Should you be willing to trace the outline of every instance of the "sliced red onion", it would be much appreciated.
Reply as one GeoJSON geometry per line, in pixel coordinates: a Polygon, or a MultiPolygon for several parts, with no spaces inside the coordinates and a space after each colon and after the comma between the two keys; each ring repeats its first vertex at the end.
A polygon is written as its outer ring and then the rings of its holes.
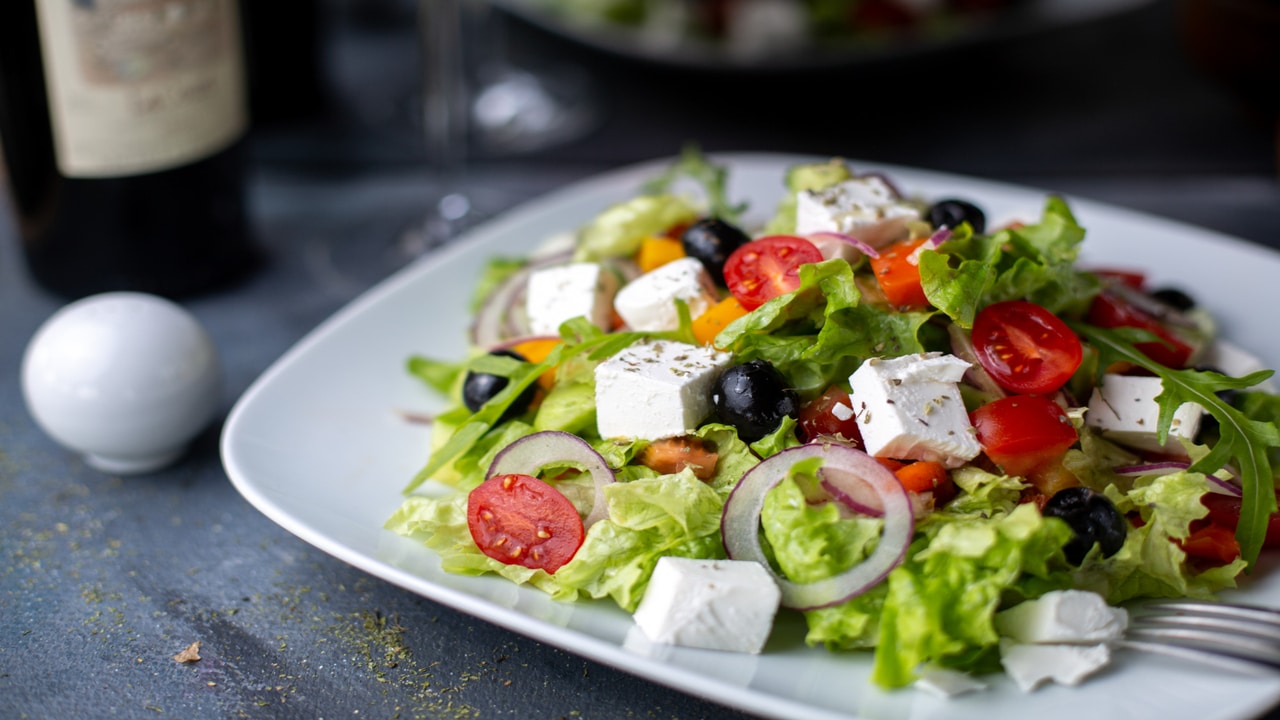
{"type": "Polygon", "coordinates": [[[970,333],[952,322],[947,326],[952,354],[970,364],[970,368],[965,372],[964,381],[991,396],[993,400],[1006,397],[1008,393],[993,378],[982,365],[978,358],[976,349],[972,342],[970,333]]]}
{"type": "Polygon", "coordinates": [[[514,272],[485,299],[472,322],[470,329],[470,341],[474,347],[489,347],[495,345],[514,334],[524,334],[519,332],[512,332],[513,328],[508,325],[512,307],[521,302],[529,276],[535,271],[567,262],[571,257],[571,252],[558,252],[531,260],[525,266],[514,272]]]}
{"type": "MultiPolygon", "coordinates": [[[[854,514],[875,517],[884,517],[883,503],[878,495],[861,478],[851,477],[846,472],[829,468],[819,469],[820,486],[829,497],[854,514]]],[[[909,493],[913,518],[920,519],[932,511],[932,492],[909,493]]]]}
{"type": "Polygon", "coordinates": [[[1188,462],[1176,461],[1163,461],[1119,467],[1114,470],[1116,474],[1128,477],[1136,477],[1146,475],[1163,475],[1186,470],[1191,466],[1188,462]]]}
{"type": "Polygon", "coordinates": [[[594,493],[591,510],[583,521],[586,528],[607,517],[607,504],[604,494],[604,487],[615,481],[615,475],[606,462],[587,442],[567,432],[555,431],[544,431],[532,434],[513,442],[497,454],[489,467],[486,478],[508,474],[536,475],[540,470],[548,466],[560,464],[569,464],[582,467],[592,478],[594,485],[594,493]]]}
{"type": "Polygon", "coordinates": [[[856,249],[869,257],[878,258],[879,254],[878,250],[869,244],[851,235],[843,233],[831,231],[814,232],[810,237],[817,238],[827,238],[832,239],[852,245],[856,249]]]}
{"type": "Polygon", "coordinates": [[[1242,488],[1234,483],[1211,474],[1205,476],[1209,483],[1211,491],[1219,494],[1223,494],[1238,498],[1243,496],[1242,488]]]}
{"type": "Polygon", "coordinates": [[[953,233],[951,229],[944,225],[931,235],[926,244],[932,249],[936,249],[952,237],[953,233]]]}
{"type": "MultiPolygon", "coordinates": [[[[1137,477],[1147,475],[1165,475],[1190,469],[1191,463],[1182,461],[1162,461],[1115,468],[1115,472],[1120,475],[1128,477],[1137,477]]],[[[1242,496],[1242,489],[1237,485],[1229,480],[1224,479],[1211,474],[1205,475],[1212,492],[1238,497],[1242,496]]]]}
{"type": "Polygon", "coordinates": [[[914,520],[908,493],[889,470],[864,452],[840,445],[809,444],[783,451],[758,464],[746,473],[727,499],[722,518],[722,538],[729,558],[759,562],[774,578],[781,590],[783,606],[801,610],[809,610],[838,604],[858,595],[881,582],[904,558],[914,532],[914,520]],[[861,481],[880,499],[884,521],[882,536],[872,554],[862,562],[836,576],[809,583],[795,583],[780,576],[772,567],[760,546],[760,519],[767,492],[784,479],[795,463],[821,457],[824,469],[831,468],[844,476],[838,481],[841,491],[848,493],[853,483],[861,481]]]}

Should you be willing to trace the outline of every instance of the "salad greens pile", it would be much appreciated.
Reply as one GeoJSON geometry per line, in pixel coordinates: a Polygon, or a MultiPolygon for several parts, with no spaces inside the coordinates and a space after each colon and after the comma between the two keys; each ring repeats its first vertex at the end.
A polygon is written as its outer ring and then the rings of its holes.
{"type": "MultiPolygon", "coordinates": [[[[739,361],[764,360],[776,367],[803,401],[843,382],[867,359],[949,350],[956,333],[967,333],[981,308],[1003,300],[1030,300],[1066,320],[1085,345],[1085,359],[1067,389],[1084,398],[1105,369],[1121,364],[1160,378],[1158,438],[1167,439],[1175,410],[1185,402],[1196,402],[1217,422],[1215,435],[1189,444],[1190,467],[1153,474],[1116,473],[1139,458],[1072,417],[1079,439],[1061,461],[1080,483],[1103,494],[1132,522],[1121,549],[1106,557],[1096,545],[1078,566],[1065,560],[1063,548],[1075,533],[1065,521],[1040,513],[1028,480],[977,462],[950,470],[956,496],[917,517],[914,537],[903,561],[878,585],[838,604],[804,611],[808,643],[840,651],[874,649],[874,681],[888,688],[907,685],[925,662],[975,672],[999,669],[996,611],[1055,589],[1078,588],[1096,591],[1113,604],[1146,597],[1209,597],[1234,584],[1260,554],[1276,504],[1274,469],[1279,441],[1280,399],[1252,388],[1272,374],[1266,370],[1235,379],[1215,371],[1164,367],[1135,347],[1162,340],[1147,329],[1093,327],[1086,312],[1104,280],[1075,264],[1085,232],[1062,199],[1049,197],[1037,222],[977,234],[967,222],[918,255],[920,279],[930,307],[904,312],[870,300],[864,269],[839,257],[801,266],[799,286],[730,322],[713,343],[739,361]],[[1224,477],[1238,484],[1242,508],[1236,533],[1241,553],[1228,562],[1204,563],[1188,556],[1182,545],[1209,514],[1201,499],[1224,477]]],[[[430,460],[408,486],[403,504],[385,524],[391,531],[417,539],[439,554],[445,571],[468,574],[492,573],[539,588],[559,600],[608,597],[624,610],[635,611],[660,557],[725,558],[720,519],[727,499],[744,473],[777,453],[801,444],[794,417],[785,417],[774,432],[750,444],[730,425],[712,419],[691,434],[717,454],[714,472],[701,479],[689,468],[666,474],[638,462],[650,441],[599,437],[595,424],[594,367],[645,337],[695,343],[689,310],[682,302],[679,328],[658,333],[602,330],[581,317],[562,324],[558,344],[537,363],[493,355],[484,346],[462,361],[411,357],[408,370],[455,402],[434,419],[430,460]],[[483,483],[493,458],[515,441],[549,429],[581,437],[605,459],[616,480],[604,487],[608,517],[590,526],[577,553],[554,573],[496,560],[479,550],[468,525],[468,493],[483,483]],[[468,371],[506,377],[506,387],[475,413],[461,402],[461,386],[468,371]],[[540,402],[513,417],[505,417],[510,406],[530,387],[540,387],[540,402]],[[414,492],[428,479],[457,490],[441,496],[414,492]]],[[[811,472],[801,468],[768,493],[760,521],[766,552],[779,573],[797,583],[810,582],[840,574],[867,558],[880,538],[881,518],[848,512],[834,502],[813,502],[811,472]]],[[[631,257],[643,238],[712,214],[737,221],[742,210],[726,198],[724,170],[691,150],[636,197],[608,208],[578,231],[574,259],[604,260],[631,257]],[[681,177],[701,182],[702,198],[674,191],[681,177]]],[[[778,210],[763,232],[794,232],[796,192],[828,186],[853,176],[843,162],[797,167],[781,183],[778,210]]],[[[542,472],[585,515],[592,501],[592,480],[568,463],[542,472]]],[[[523,259],[499,258],[487,270],[481,295],[524,266],[523,259]]],[[[983,402],[981,389],[966,388],[966,402],[983,402]]]]}

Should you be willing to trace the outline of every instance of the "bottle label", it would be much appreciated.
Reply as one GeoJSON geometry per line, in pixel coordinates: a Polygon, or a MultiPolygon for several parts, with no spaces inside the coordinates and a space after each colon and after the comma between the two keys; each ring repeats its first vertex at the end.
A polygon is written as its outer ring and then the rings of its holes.
{"type": "Polygon", "coordinates": [[[243,59],[237,0],[36,0],[49,101],[59,168],[64,176],[82,178],[111,177],[161,171],[200,160],[232,144],[244,134],[248,124],[243,59]]]}

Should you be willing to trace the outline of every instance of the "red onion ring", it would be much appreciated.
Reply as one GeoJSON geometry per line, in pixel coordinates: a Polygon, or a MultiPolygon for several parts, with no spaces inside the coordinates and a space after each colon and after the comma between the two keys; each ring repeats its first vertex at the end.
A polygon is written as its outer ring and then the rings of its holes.
{"type": "Polygon", "coordinates": [[[759,562],[773,577],[781,590],[783,606],[800,610],[809,610],[838,604],[858,595],[881,582],[904,558],[914,532],[914,519],[908,493],[889,470],[864,452],[840,445],[809,444],[783,451],[758,464],[745,474],[726,501],[722,518],[722,539],[729,558],[759,562]],[[813,458],[822,458],[825,468],[837,469],[844,478],[833,481],[844,493],[849,488],[844,484],[860,481],[873,489],[883,508],[884,527],[881,539],[870,557],[841,574],[811,583],[796,583],[783,578],[773,569],[760,546],[760,518],[767,492],[784,479],[795,464],[813,458]]]}
{"type": "Polygon", "coordinates": [[[853,236],[843,233],[831,231],[823,231],[812,233],[810,237],[819,238],[827,238],[837,240],[851,245],[868,257],[879,258],[879,252],[871,245],[853,236]]]}
{"type": "Polygon", "coordinates": [[[568,463],[581,466],[591,476],[594,483],[594,495],[591,509],[584,521],[584,526],[588,528],[608,515],[603,487],[615,481],[615,475],[606,462],[587,442],[569,433],[560,431],[545,431],[532,434],[514,441],[495,456],[486,474],[486,478],[513,473],[534,475],[543,468],[557,463],[568,463]]]}
{"type": "Polygon", "coordinates": [[[484,300],[471,324],[469,331],[471,344],[476,347],[489,347],[497,344],[514,334],[521,334],[518,329],[509,326],[510,308],[522,298],[529,277],[534,271],[566,262],[571,258],[571,251],[564,251],[532,259],[524,266],[514,272],[503,282],[484,300]]]}

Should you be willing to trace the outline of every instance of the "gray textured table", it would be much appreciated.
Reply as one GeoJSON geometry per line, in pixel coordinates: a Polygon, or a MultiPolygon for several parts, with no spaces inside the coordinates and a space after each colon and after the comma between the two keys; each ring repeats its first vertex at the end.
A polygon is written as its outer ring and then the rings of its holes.
{"type": "MultiPolygon", "coordinates": [[[[12,218],[6,208],[0,218],[0,718],[480,718],[729,718],[742,716],[517,636],[367,576],[292,537],[251,508],[231,487],[217,457],[217,425],[203,434],[183,462],[153,475],[121,479],[93,471],[39,433],[22,404],[17,375],[25,342],[61,302],[30,285],[22,267],[12,218]],[[202,643],[200,663],[179,664],[172,657],[196,640],[202,643]]],[[[593,54],[519,26],[512,35],[522,53],[590,66],[602,119],[594,134],[572,145],[517,158],[491,159],[475,164],[467,182],[516,203],[600,170],[673,152],[688,138],[709,148],[837,154],[1021,182],[1168,216],[1280,248],[1280,205],[1274,126],[1253,118],[1185,61],[1177,45],[1170,5],[1158,3],[1140,12],[988,47],[798,77],[729,77],[656,69],[593,54]],[[824,90],[845,85],[870,102],[832,112],[812,112],[824,90]]],[[[413,36],[402,27],[352,29],[338,4],[328,40],[336,110],[323,122],[263,129],[256,137],[251,199],[258,236],[272,262],[254,279],[235,290],[185,303],[211,332],[225,363],[223,410],[292,343],[388,271],[385,259],[359,249],[398,233],[414,221],[438,180],[422,165],[412,118],[413,36]]]]}

